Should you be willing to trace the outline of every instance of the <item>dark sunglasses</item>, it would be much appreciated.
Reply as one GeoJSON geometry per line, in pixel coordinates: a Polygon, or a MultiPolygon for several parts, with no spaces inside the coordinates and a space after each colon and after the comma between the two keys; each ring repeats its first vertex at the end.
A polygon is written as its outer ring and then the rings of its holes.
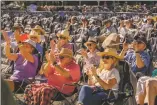
{"type": "Polygon", "coordinates": [[[64,40],[68,38],[61,36],[60,36],[59,39],[63,39],[64,40]]]}
{"type": "Polygon", "coordinates": [[[87,44],[87,46],[92,46],[92,44],[87,44]]]}
{"type": "Polygon", "coordinates": [[[102,56],[102,59],[107,59],[114,58],[112,56],[102,56]]]}
{"type": "Polygon", "coordinates": [[[59,59],[64,59],[66,57],[63,56],[59,56],[59,59]]]}
{"type": "Polygon", "coordinates": [[[29,38],[36,39],[37,39],[37,37],[31,37],[29,38]]]}

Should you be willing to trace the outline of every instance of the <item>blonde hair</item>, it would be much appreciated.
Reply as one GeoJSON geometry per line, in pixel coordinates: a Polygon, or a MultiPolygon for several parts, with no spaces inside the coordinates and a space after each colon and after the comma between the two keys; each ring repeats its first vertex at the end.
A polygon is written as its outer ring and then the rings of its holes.
{"type": "MultiPolygon", "coordinates": [[[[99,72],[103,70],[104,68],[104,64],[103,59],[100,59],[100,63],[98,69],[99,72]]],[[[116,58],[114,58],[114,62],[113,67],[117,67],[118,63],[119,60],[116,58]]]]}

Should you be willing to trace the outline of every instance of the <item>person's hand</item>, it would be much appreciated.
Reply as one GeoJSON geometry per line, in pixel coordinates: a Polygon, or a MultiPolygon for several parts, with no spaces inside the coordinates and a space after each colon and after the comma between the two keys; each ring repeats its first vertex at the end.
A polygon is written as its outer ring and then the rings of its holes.
{"type": "Polygon", "coordinates": [[[50,56],[48,51],[46,51],[45,56],[47,61],[50,62],[51,60],[50,61],[50,56]]]}
{"type": "Polygon", "coordinates": [[[87,57],[87,51],[84,49],[82,49],[80,53],[81,53],[82,56],[87,57]]]}
{"type": "Polygon", "coordinates": [[[96,76],[97,75],[97,71],[95,67],[94,66],[92,67],[91,68],[92,75],[96,76]]]}
{"type": "Polygon", "coordinates": [[[20,35],[20,29],[16,29],[14,32],[14,35],[20,35]]]}
{"type": "Polygon", "coordinates": [[[51,50],[49,54],[48,50],[45,55],[46,56],[46,60],[51,63],[55,62],[56,60],[53,50],[52,52],[51,50]]]}
{"type": "Polygon", "coordinates": [[[55,41],[56,40],[51,40],[50,43],[51,50],[55,51],[53,50],[55,50],[55,44],[56,46],[55,41]]]}
{"type": "Polygon", "coordinates": [[[128,43],[126,43],[126,40],[123,44],[123,50],[126,51],[128,50],[128,43]]]}
{"type": "Polygon", "coordinates": [[[1,30],[4,40],[8,43],[10,43],[10,39],[7,32],[3,30],[1,30]]]}
{"type": "Polygon", "coordinates": [[[57,46],[60,50],[61,48],[64,44],[62,41],[64,40],[58,40],[57,46]]]}
{"type": "Polygon", "coordinates": [[[92,75],[92,71],[91,70],[87,70],[86,73],[89,77],[90,76],[92,75]]]}
{"type": "Polygon", "coordinates": [[[133,43],[133,47],[135,51],[135,52],[139,51],[138,47],[138,43],[134,41],[133,43]]]}

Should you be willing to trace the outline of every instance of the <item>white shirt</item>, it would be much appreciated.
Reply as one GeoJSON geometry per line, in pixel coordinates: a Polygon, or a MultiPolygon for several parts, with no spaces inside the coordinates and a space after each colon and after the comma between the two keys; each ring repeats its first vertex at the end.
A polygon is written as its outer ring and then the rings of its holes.
{"type": "MultiPolygon", "coordinates": [[[[115,68],[113,68],[113,69],[109,71],[110,70],[102,70],[98,75],[102,80],[107,81],[111,79],[115,78],[117,82],[113,87],[112,89],[117,90],[118,90],[119,86],[120,78],[119,71],[115,68]]],[[[98,83],[95,84],[98,86],[100,86],[100,84],[98,83]]]]}

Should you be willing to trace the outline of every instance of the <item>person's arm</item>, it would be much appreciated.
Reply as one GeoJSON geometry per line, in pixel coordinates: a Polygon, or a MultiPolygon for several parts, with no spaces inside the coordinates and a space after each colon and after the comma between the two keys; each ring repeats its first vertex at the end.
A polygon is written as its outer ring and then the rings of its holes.
{"type": "Polygon", "coordinates": [[[14,33],[15,39],[18,44],[20,41],[20,29],[16,29],[14,33]]]}
{"type": "Polygon", "coordinates": [[[50,55],[47,51],[46,56],[46,58],[48,62],[45,66],[44,69],[44,71],[46,71],[45,73],[47,76],[49,69],[50,71],[51,65],[52,64],[55,70],[63,76],[69,79],[71,79],[71,76],[69,72],[64,69],[65,68],[59,67],[61,66],[57,64],[55,59],[55,56],[53,51],[51,51],[50,55]],[[56,64],[54,64],[55,62],[56,64]]]}
{"type": "Polygon", "coordinates": [[[122,58],[124,58],[125,55],[128,49],[128,44],[127,43],[123,43],[123,48],[120,54],[118,55],[122,58]]]}
{"type": "Polygon", "coordinates": [[[139,53],[139,48],[138,50],[137,43],[135,41],[133,44],[135,50],[136,60],[136,64],[138,68],[143,68],[145,66],[144,62],[139,53]]]}
{"type": "Polygon", "coordinates": [[[136,53],[136,64],[138,68],[143,68],[145,66],[144,62],[141,57],[139,53],[136,53]]]}
{"type": "Polygon", "coordinates": [[[10,60],[16,61],[18,57],[18,55],[16,54],[11,53],[10,48],[10,42],[7,42],[7,43],[5,47],[6,57],[10,60]]]}
{"type": "Polygon", "coordinates": [[[73,79],[72,78],[69,72],[67,71],[59,65],[54,65],[55,70],[63,76],[69,79],[73,79]]]}
{"type": "Polygon", "coordinates": [[[111,89],[112,89],[115,84],[117,84],[117,80],[114,78],[111,79],[105,82],[105,81],[100,78],[98,77],[100,76],[95,75],[94,76],[99,84],[106,90],[111,89]]]}
{"type": "Polygon", "coordinates": [[[93,75],[97,81],[97,83],[99,83],[105,90],[112,89],[115,84],[117,84],[117,80],[114,78],[110,79],[107,81],[105,81],[100,78],[99,77],[96,72],[96,71],[95,67],[90,68],[92,69],[92,73],[93,75]]]}
{"type": "Polygon", "coordinates": [[[35,60],[34,59],[33,55],[29,53],[27,53],[25,52],[25,48],[23,47],[24,46],[19,44],[18,47],[19,45],[20,52],[23,57],[27,60],[32,63],[34,63],[35,60]]]}
{"type": "Polygon", "coordinates": [[[7,32],[3,30],[1,31],[5,41],[8,42],[10,42],[10,39],[7,32]]]}

